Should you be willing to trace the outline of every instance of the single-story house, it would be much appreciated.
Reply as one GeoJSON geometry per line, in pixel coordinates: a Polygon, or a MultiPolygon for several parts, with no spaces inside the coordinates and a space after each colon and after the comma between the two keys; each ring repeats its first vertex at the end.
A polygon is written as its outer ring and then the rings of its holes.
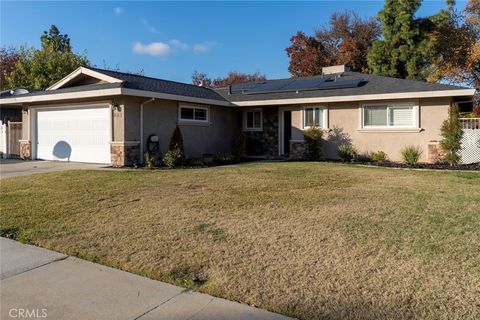
{"type": "Polygon", "coordinates": [[[183,136],[186,155],[192,158],[206,154],[230,153],[235,139],[242,131],[246,133],[246,151],[249,156],[273,158],[280,157],[300,158],[304,152],[303,131],[313,125],[324,130],[325,143],[323,155],[327,158],[337,158],[337,145],[348,142],[361,152],[382,150],[393,160],[401,160],[400,150],[407,145],[418,145],[424,150],[421,161],[434,161],[437,156],[441,124],[448,116],[448,109],[451,104],[472,100],[474,89],[351,72],[344,66],[325,67],[322,76],[282,79],[238,84],[216,89],[114,71],[81,67],[44,91],[34,92],[0,99],[0,105],[22,105],[23,133],[21,141],[21,157],[26,158],[102,163],[120,166],[143,162],[143,153],[155,144],[162,154],[166,152],[174,128],[179,125],[183,136]]]}

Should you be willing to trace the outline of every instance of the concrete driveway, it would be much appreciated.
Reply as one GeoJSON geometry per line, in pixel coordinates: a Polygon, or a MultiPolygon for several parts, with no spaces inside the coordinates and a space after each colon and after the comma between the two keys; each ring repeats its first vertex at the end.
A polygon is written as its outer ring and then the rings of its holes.
{"type": "Polygon", "coordinates": [[[67,170],[82,169],[98,169],[107,168],[110,166],[103,164],[98,164],[76,163],[71,162],[49,161],[36,160],[30,161],[26,161],[14,159],[0,159],[0,179],[9,178],[11,177],[28,175],[38,173],[50,172],[67,170]]]}
{"type": "Polygon", "coordinates": [[[198,293],[186,291],[182,288],[129,273],[40,248],[23,244],[6,238],[0,238],[1,273],[0,282],[1,297],[0,302],[0,319],[25,318],[25,314],[35,313],[35,318],[54,319],[87,319],[145,320],[149,319],[156,320],[166,319],[173,320],[187,319],[200,320],[219,320],[223,319],[244,320],[286,320],[290,318],[260,309],[198,293]]]}

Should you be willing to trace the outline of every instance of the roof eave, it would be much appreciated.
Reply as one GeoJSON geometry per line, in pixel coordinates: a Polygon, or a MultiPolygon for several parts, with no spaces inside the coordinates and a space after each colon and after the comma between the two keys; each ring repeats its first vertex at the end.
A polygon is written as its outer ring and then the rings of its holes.
{"type": "Polygon", "coordinates": [[[340,102],[367,101],[370,100],[385,100],[400,99],[425,98],[448,97],[473,96],[475,92],[475,89],[454,89],[452,90],[442,90],[432,91],[412,92],[392,93],[360,95],[340,96],[318,97],[276,99],[240,101],[232,101],[233,104],[240,106],[256,106],[279,105],[306,103],[317,103],[340,102]]]}
{"type": "Polygon", "coordinates": [[[105,89],[85,91],[71,92],[57,93],[53,92],[50,94],[35,95],[25,96],[24,97],[20,96],[9,98],[0,99],[0,105],[11,104],[25,104],[39,102],[43,102],[67,100],[75,99],[90,98],[110,96],[121,95],[121,88],[111,88],[109,89],[105,89]]]}
{"type": "Polygon", "coordinates": [[[204,98],[186,96],[171,94],[149,91],[135,89],[123,88],[122,87],[121,91],[123,95],[135,96],[155,98],[169,100],[174,100],[178,101],[196,103],[212,105],[223,106],[236,106],[230,102],[226,100],[219,100],[204,98]]]}
{"type": "Polygon", "coordinates": [[[13,97],[0,99],[0,105],[11,104],[26,104],[30,103],[43,102],[67,100],[89,98],[124,95],[154,98],[203,104],[223,106],[236,106],[225,100],[218,100],[185,96],[170,94],[148,91],[125,88],[121,87],[122,88],[115,88],[74,92],[58,93],[52,90],[49,94],[13,97]]]}

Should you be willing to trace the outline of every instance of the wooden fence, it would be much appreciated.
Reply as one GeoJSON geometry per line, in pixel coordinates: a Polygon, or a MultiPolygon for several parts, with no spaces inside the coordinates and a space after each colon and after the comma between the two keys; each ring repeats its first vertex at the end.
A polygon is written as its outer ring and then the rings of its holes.
{"type": "Polygon", "coordinates": [[[18,158],[20,155],[20,143],[19,141],[22,137],[22,122],[14,122],[8,121],[6,125],[0,122],[0,153],[2,158],[18,158]]]}

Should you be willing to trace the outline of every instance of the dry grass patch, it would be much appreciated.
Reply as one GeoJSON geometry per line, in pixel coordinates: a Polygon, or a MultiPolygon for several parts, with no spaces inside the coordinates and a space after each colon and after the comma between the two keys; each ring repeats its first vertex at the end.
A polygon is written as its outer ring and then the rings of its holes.
{"type": "Polygon", "coordinates": [[[423,172],[367,168],[322,163],[260,163],[232,167],[186,170],[156,171],[73,171],[21,177],[2,181],[0,226],[2,230],[14,230],[20,240],[230,299],[258,306],[304,319],[407,319],[480,319],[480,173],[423,172]]]}

